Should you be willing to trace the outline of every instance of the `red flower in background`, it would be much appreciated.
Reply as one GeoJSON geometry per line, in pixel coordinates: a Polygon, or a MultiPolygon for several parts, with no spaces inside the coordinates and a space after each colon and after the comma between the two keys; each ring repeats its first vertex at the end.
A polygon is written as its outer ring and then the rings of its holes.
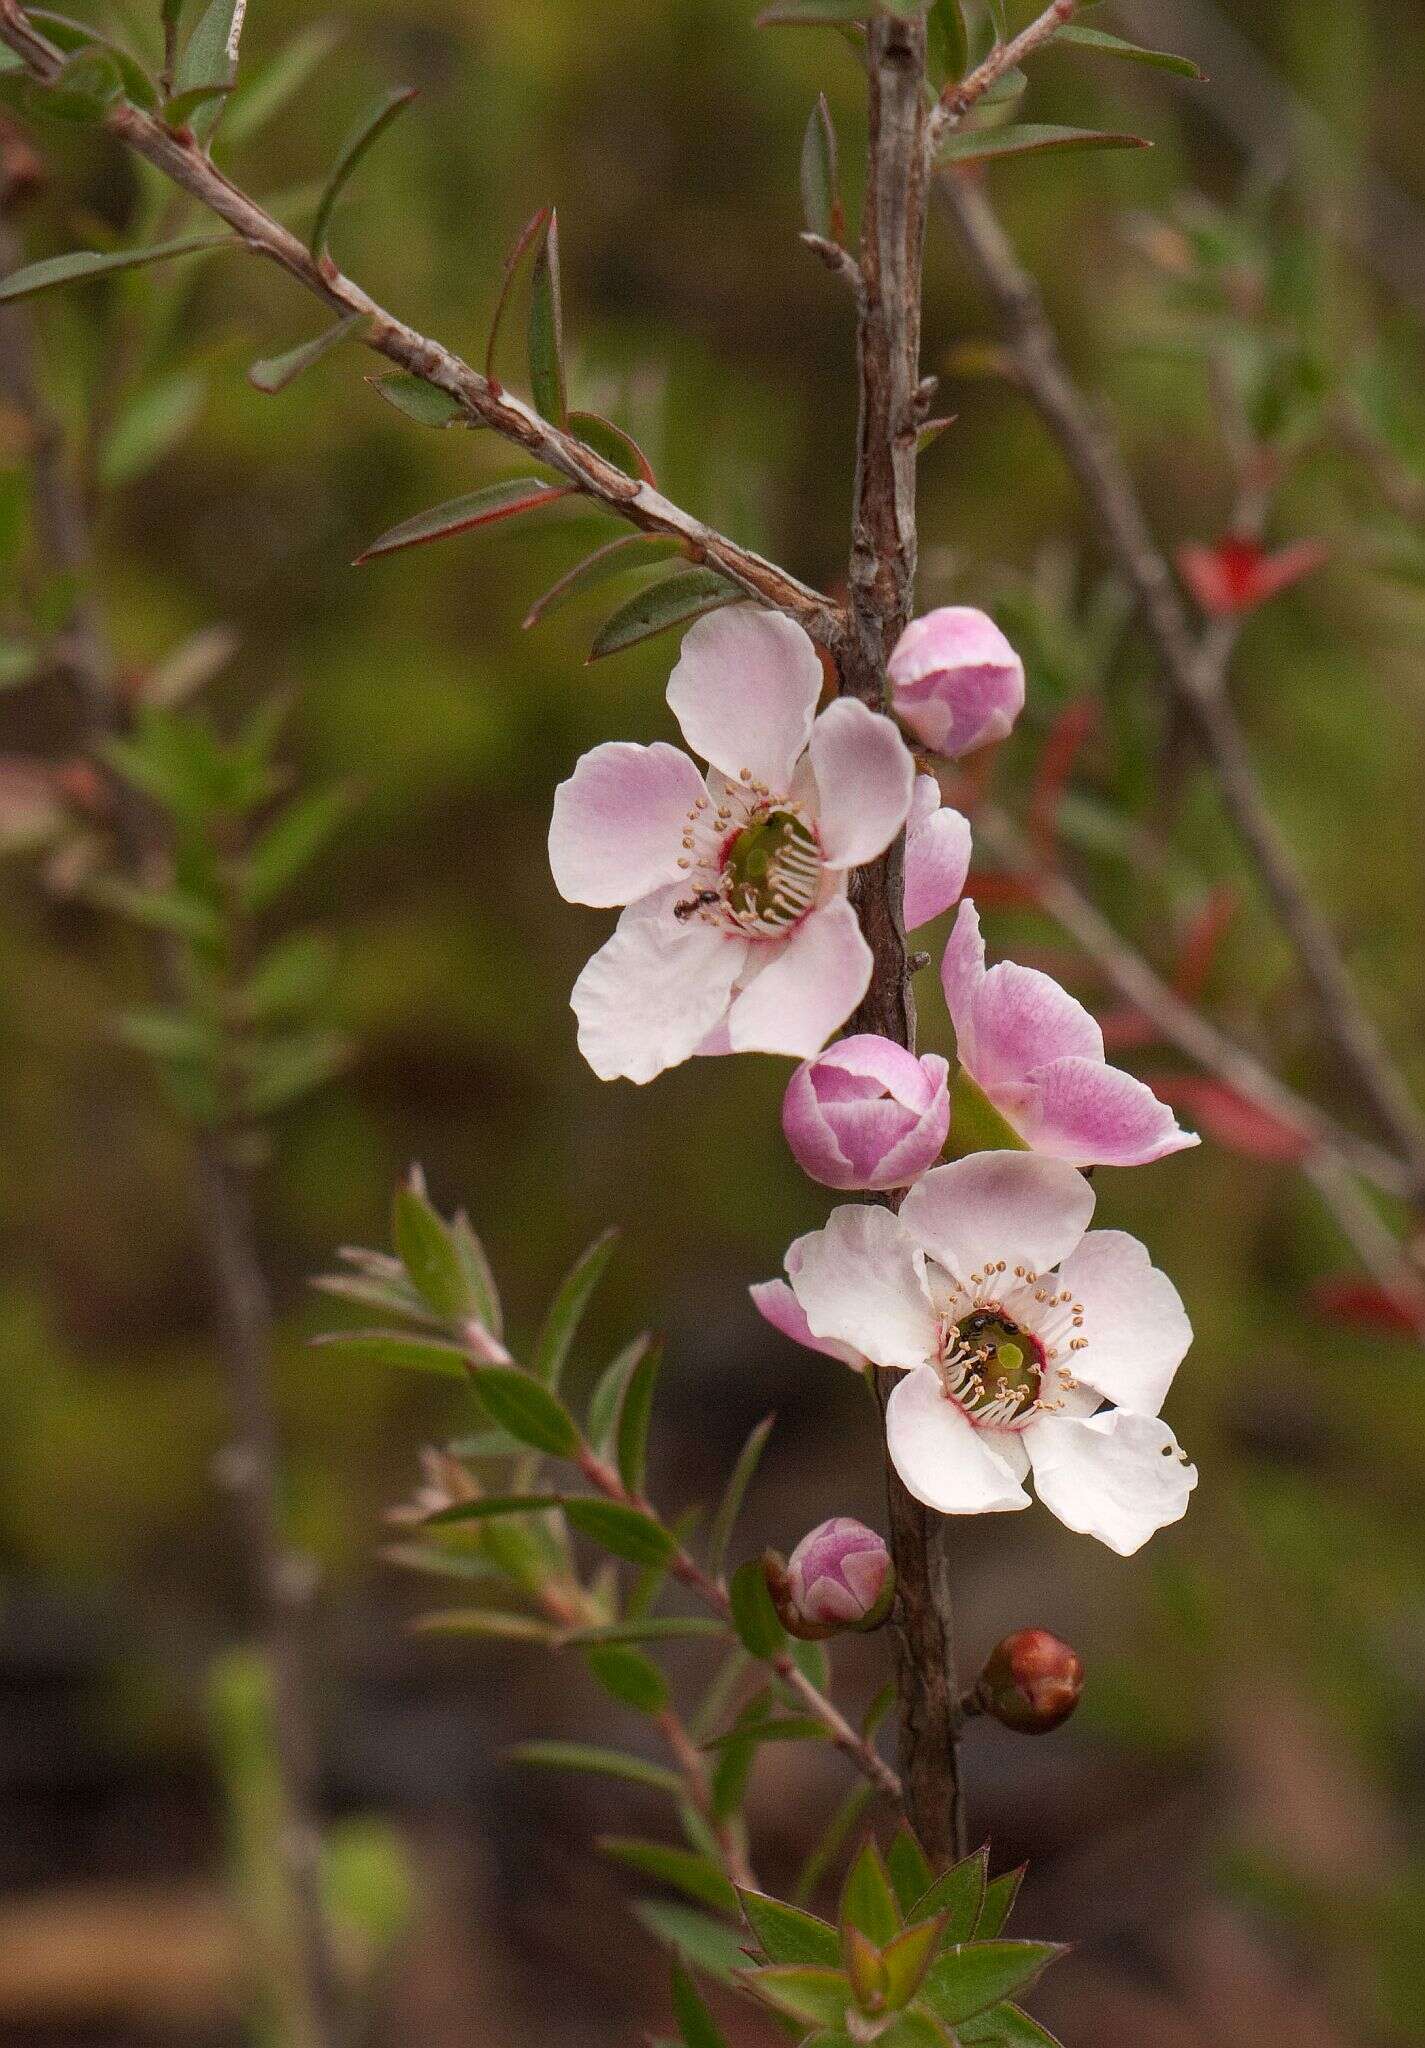
{"type": "Polygon", "coordinates": [[[1210,616],[1233,616],[1249,612],[1321,566],[1330,552],[1321,541],[1303,540],[1270,554],[1252,537],[1228,534],[1212,544],[1186,543],[1177,550],[1176,561],[1181,578],[1202,610],[1210,616]]]}

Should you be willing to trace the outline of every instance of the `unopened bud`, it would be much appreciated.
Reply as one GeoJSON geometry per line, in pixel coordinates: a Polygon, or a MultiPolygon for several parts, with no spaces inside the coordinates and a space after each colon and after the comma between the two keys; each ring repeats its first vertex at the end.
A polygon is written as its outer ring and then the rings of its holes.
{"type": "Polygon", "coordinates": [[[763,1558],[769,1590],[781,1622],[791,1635],[803,1640],[822,1640],[849,1630],[867,1631],[880,1626],[890,1613],[895,1587],[895,1573],[887,1546],[878,1534],[852,1518],[838,1516],[816,1527],[801,1540],[786,1563],[773,1551],[763,1558]]]}
{"type": "Polygon", "coordinates": [[[1062,1724],[1077,1707],[1085,1674],[1082,1661],[1073,1648],[1044,1629],[1028,1628],[1003,1638],[989,1655],[972,1698],[975,1707],[1011,1729],[1028,1734],[1046,1733],[1062,1724]]]}

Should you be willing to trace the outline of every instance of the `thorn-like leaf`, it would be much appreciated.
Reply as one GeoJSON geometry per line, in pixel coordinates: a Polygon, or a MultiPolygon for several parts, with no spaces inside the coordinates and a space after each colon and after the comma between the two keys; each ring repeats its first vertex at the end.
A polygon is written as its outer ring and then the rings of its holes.
{"type": "Polygon", "coordinates": [[[562,429],[568,425],[567,389],[563,352],[563,323],[557,211],[551,207],[546,228],[538,243],[532,275],[528,332],[528,349],[532,394],[537,412],[562,429]]]}
{"type": "Polygon", "coordinates": [[[316,336],[280,356],[255,361],[248,370],[248,381],[266,394],[276,394],[284,389],[306,370],[365,325],[366,315],[354,314],[339,321],[316,336]]]}
{"type": "Polygon", "coordinates": [[[506,259],[501,287],[492,319],[486,350],[485,373],[487,381],[498,388],[495,366],[496,349],[503,319],[518,269],[524,257],[544,233],[553,214],[553,208],[546,206],[539,209],[524,226],[515,240],[506,259]]]}

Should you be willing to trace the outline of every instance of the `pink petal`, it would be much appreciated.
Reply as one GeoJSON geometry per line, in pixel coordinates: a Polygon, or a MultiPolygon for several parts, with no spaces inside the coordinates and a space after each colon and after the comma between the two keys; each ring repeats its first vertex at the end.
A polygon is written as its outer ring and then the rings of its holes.
{"type": "Polygon", "coordinates": [[[935,1369],[928,1365],[908,1374],[893,1388],[886,1409],[887,1449],[906,1490],[927,1506],[947,1515],[1017,1510],[1031,1504],[1009,1463],[998,1452],[1003,1433],[977,1430],[943,1392],[935,1369]]]}
{"type": "Polygon", "coordinates": [[[1007,640],[986,614],[970,606],[943,607],[912,621],[893,651],[888,667],[894,710],[927,748],[954,758],[1007,735],[1023,707],[1025,691],[1024,667],[1007,640]]]}
{"type": "Polygon", "coordinates": [[[985,976],[985,948],[974,900],[966,899],[961,904],[942,958],[941,980],[957,1041],[957,1050],[963,1063],[971,1067],[974,1059],[974,999],[985,976]]]}
{"type": "Polygon", "coordinates": [[[939,1337],[939,1321],[925,1289],[922,1260],[910,1236],[887,1209],[857,1203],[834,1209],[825,1227],[800,1240],[797,1267],[788,1262],[789,1280],[815,1337],[848,1346],[886,1368],[911,1369],[933,1356],[939,1337]]]}
{"type": "Polygon", "coordinates": [[[824,856],[832,868],[851,869],[871,861],[881,854],[905,823],[909,811],[914,777],[914,759],[894,724],[853,697],[838,699],[814,721],[808,746],[817,787],[817,828],[824,856]]]}
{"type": "Polygon", "coordinates": [[[799,625],[782,615],[745,604],[709,613],[689,629],[667,688],[667,698],[691,750],[736,782],[744,770],[775,794],[787,794],[798,759],[806,747],[823,682],[822,666],[810,639],[799,625]]]}
{"type": "MultiPolygon", "coordinates": [[[[918,824],[913,815],[907,836],[904,866],[904,923],[909,931],[936,916],[960,899],[968,874],[971,856],[971,829],[968,820],[951,806],[941,806],[918,824]]],[[[932,777],[917,782],[928,782],[935,788],[932,777]]]]}
{"type": "Polygon", "coordinates": [[[1160,1528],[1182,1518],[1198,1474],[1183,1457],[1172,1431],[1160,1420],[1124,1410],[1115,1410],[1086,1420],[1040,1414],[1021,1432],[1033,1466],[1035,1488],[1041,1500],[1069,1529],[1095,1537],[1122,1556],[1132,1555],[1160,1528]]]}
{"type": "Polygon", "coordinates": [[[860,1373],[866,1361],[851,1347],[815,1337],[790,1285],[782,1278],[752,1285],[749,1290],[752,1300],[764,1319],[782,1334],[803,1347],[842,1362],[860,1373]]]}
{"type": "Polygon", "coordinates": [[[1084,1166],[1095,1164],[1127,1166],[1148,1163],[1201,1142],[1196,1134],[1180,1129],[1171,1110],[1139,1079],[1093,1058],[1073,1057],[1055,1060],[1027,1075],[1022,1099],[1011,1118],[1017,1131],[1034,1150],[1084,1166]]]}
{"type": "Polygon", "coordinates": [[[852,906],[839,896],[809,915],[788,940],[775,944],[757,942],[750,951],[771,951],[770,959],[735,999],[727,1016],[728,1040],[733,1051],[758,1051],[806,1058],[817,1052],[855,1009],[869,984],[873,959],[852,906]]]}
{"type": "Polygon", "coordinates": [[[1027,1152],[981,1152],[930,1171],[910,1190],[899,1212],[901,1222],[927,1254],[964,1283],[990,1261],[1005,1260],[1046,1274],[1073,1250],[1087,1229],[1095,1204],[1094,1193],[1080,1173],[1063,1162],[1027,1152]]]}
{"type": "Polygon", "coordinates": [[[847,1100],[882,1090],[918,1113],[929,1108],[947,1071],[945,1062],[935,1054],[922,1058],[877,1033],[858,1033],[839,1040],[817,1061],[818,1090],[829,1091],[840,1073],[853,1083],[854,1094],[848,1093],[847,1100]]]}
{"type": "Polygon", "coordinates": [[[1103,1060],[1103,1044],[1100,1029],[1090,1013],[1049,975],[1005,961],[988,970],[973,998],[972,1054],[961,1054],[973,1077],[992,1098],[999,1083],[1022,1083],[1032,1070],[1062,1057],[1103,1060]]]}
{"type": "Polygon", "coordinates": [[[604,743],[581,757],[572,776],[556,789],[549,835],[549,858],[556,887],[566,900],[602,907],[627,904],[677,879],[681,837],[689,811],[703,792],[702,779],[693,761],[678,749],[662,742],[647,747],[625,742],[604,743]]]}
{"type": "Polygon", "coordinates": [[[591,1068],[601,1079],[626,1078],[642,1083],[689,1057],[725,1013],[748,945],[695,919],[682,923],[672,915],[680,891],[676,885],[625,910],[612,937],[588,962],[575,984],[570,1003],[579,1021],[578,1043],[591,1068]]]}
{"type": "Polygon", "coordinates": [[[1147,1415],[1157,1415],[1192,1340],[1192,1329],[1176,1289],[1166,1275],[1152,1266],[1146,1249],[1130,1235],[1114,1230],[1090,1230],[1060,1268],[1060,1280],[1083,1305],[1086,1348],[1074,1357],[1074,1376],[1120,1407],[1147,1415]]]}

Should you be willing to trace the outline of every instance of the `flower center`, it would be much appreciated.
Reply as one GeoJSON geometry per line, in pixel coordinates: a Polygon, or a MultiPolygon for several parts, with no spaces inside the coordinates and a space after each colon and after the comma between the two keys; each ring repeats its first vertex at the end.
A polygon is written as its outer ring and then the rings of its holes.
{"type": "Polygon", "coordinates": [[[940,1373],[947,1394],[975,1421],[989,1427],[1004,1427],[1025,1420],[1038,1405],[1045,1369],[1045,1352],[1038,1338],[1005,1312],[988,1306],[945,1326],[940,1373]]]}
{"type": "Polygon", "coordinates": [[[705,796],[691,810],[683,833],[684,856],[679,865],[687,872],[692,891],[674,907],[679,919],[697,918],[753,939],[786,935],[815,905],[824,863],[814,829],[794,803],[772,797],[765,787],[746,776],[715,805],[705,796]]]}

